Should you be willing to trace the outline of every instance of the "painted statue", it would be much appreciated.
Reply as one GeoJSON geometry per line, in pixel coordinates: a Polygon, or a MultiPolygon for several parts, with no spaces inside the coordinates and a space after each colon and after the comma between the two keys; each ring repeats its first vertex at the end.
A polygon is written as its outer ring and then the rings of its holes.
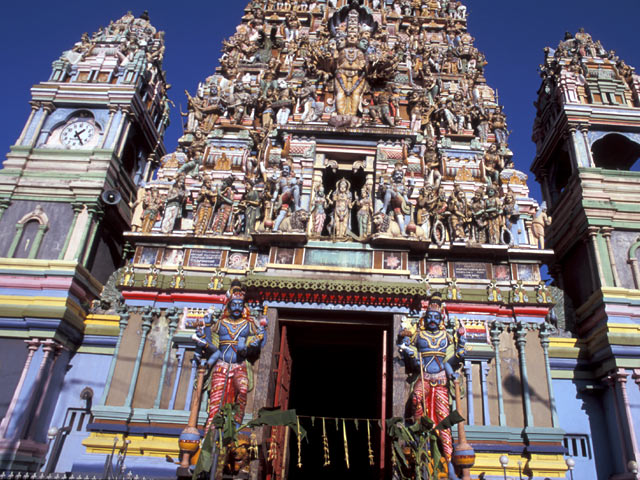
{"type": "Polygon", "coordinates": [[[316,188],[311,210],[311,235],[315,237],[321,237],[324,228],[326,217],[326,208],[328,200],[325,193],[323,185],[318,185],[316,188]]]}
{"type": "Polygon", "coordinates": [[[173,231],[178,221],[182,218],[182,213],[186,199],[187,192],[185,185],[185,178],[184,174],[178,174],[172,187],[170,188],[166,198],[165,211],[161,229],[163,233],[167,234],[173,231]]]}
{"type": "Polygon", "coordinates": [[[144,210],[142,216],[141,233],[150,233],[154,226],[163,207],[163,201],[157,189],[153,188],[145,197],[143,204],[144,210]]]}
{"type": "MultiPolygon", "coordinates": [[[[434,294],[430,299],[428,308],[416,325],[406,324],[406,328],[400,332],[398,339],[398,348],[407,368],[412,374],[410,378],[413,384],[410,400],[410,409],[413,417],[416,421],[425,416],[436,424],[446,418],[450,413],[449,384],[459,376],[454,371],[456,364],[464,355],[466,340],[466,331],[461,323],[455,335],[451,335],[445,328],[445,320],[446,314],[439,294],[434,294]]],[[[452,460],[453,446],[451,431],[447,429],[438,432],[441,443],[443,455],[448,463],[452,460]]]]}
{"type": "Polygon", "coordinates": [[[194,235],[204,235],[206,232],[212,217],[214,208],[216,201],[216,194],[212,187],[211,178],[207,176],[203,179],[203,184],[197,198],[197,206],[194,217],[194,235]]]}
{"type": "Polygon", "coordinates": [[[228,176],[223,180],[221,185],[217,188],[217,201],[215,209],[215,214],[211,229],[215,235],[221,235],[226,231],[228,231],[231,219],[231,215],[233,211],[234,195],[234,190],[233,186],[234,178],[233,176],[228,176]]]}
{"type": "Polygon", "coordinates": [[[351,231],[350,227],[351,223],[351,210],[353,206],[353,197],[350,188],[350,182],[342,177],[337,183],[335,192],[331,195],[330,202],[334,207],[329,226],[333,240],[345,240],[351,231]]]}
{"type": "Polygon", "coordinates": [[[547,214],[547,207],[546,202],[543,202],[534,219],[532,223],[532,233],[536,243],[540,249],[545,249],[545,228],[551,225],[552,221],[552,217],[547,214]]]}
{"type": "Polygon", "coordinates": [[[238,281],[234,281],[227,295],[227,303],[221,312],[208,313],[204,318],[204,326],[199,328],[197,334],[199,343],[196,353],[196,360],[205,361],[209,367],[209,405],[205,431],[209,430],[215,416],[226,403],[233,403],[237,406],[234,419],[237,424],[241,424],[245,411],[249,384],[248,371],[251,367],[250,360],[256,359],[266,340],[266,328],[267,322],[264,316],[259,319],[251,311],[245,300],[245,293],[238,281]]]}

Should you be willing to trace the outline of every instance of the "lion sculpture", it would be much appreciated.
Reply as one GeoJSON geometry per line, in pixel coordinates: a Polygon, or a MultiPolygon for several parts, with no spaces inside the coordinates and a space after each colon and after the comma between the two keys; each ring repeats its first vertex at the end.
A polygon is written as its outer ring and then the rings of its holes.
{"type": "Polygon", "coordinates": [[[407,234],[401,231],[399,224],[388,215],[387,215],[382,212],[377,212],[373,218],[373,222],[375,233],[399,238],[406,237],[423,241],[427,241],[428,239],[427,235],[422,227],[414,224],[408,224],[412,227],[415,226],[415,231],[411,231],[407,234]]]}

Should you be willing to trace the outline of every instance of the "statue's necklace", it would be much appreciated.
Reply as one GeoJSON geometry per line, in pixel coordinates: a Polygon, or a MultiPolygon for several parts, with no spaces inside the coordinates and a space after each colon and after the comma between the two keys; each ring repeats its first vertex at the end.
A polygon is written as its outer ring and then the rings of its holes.
{"type": "Polygon", "coordinates": [[[436,334],[432,334],[422,331],[424,332],[420,332],[420,338],[425,339],[430,349],[437,349],[441,347],[442,340],[446,338],[446,331],[440,331],[436,334]]]}

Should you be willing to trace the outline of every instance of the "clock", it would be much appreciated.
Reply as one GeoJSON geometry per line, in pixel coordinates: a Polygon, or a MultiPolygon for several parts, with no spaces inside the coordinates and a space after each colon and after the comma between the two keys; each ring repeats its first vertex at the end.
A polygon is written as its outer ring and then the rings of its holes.
{"type": "Polygon", "coordinates": [[[95,127],[92,123],[85,121],[77,121],[66,126],[61,132],[60,137],[62,144],[70,148],[77,149],[86,147],[94,137],[96,132],[95,127]]]}

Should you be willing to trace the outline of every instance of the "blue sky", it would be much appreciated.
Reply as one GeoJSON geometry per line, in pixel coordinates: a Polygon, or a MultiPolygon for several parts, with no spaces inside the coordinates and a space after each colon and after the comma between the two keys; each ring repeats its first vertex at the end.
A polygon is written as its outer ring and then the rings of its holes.
{"type": "MultiPolygon", "coordinates": [[[[165,65],[172,88],[170,94],[172,101],[186,109],[185,88],[193,93],[198,82],[212,73],[217,63],[222,39],[232,34],[246,4],[245,0],[219,0],[179,2],[162,0],[90,2],[86,0],[67,0],[60,2],[34,0],[27,2],[5,2],[0,20],[0,43],[3,47],[0,87],[4,100],[0,117],[0,150],[6,153],[17,138],[29,113],[29,86],[49,78],[51,63],[65,50],[71,48],[85,30],[90,33],[130,10],[137,15],[145,9],[149,10],[152,23],[159,29],[166,31],[166,49],[165,65]]],[[[469,10],[469,31],[476,39],[476,46],[485,53],[489,62],[486,72],[487,82],[497,90],[508,117],[512,148],[516,167],[527,172],[535,154],[535,148],[529,137],[535,113],[533,105],[540,82],[537,70],[543,59],[542,49],[546,46],[556,46],[567,30],[574,33],[582,26],[608,49],[614,49],[627,63],[640,69],[640,51],[637,33],[640,14],[640,0],[619,0],[610,3],[599,0],[466,0],[469,10]]],[[[174,149],[181,130],[177,108],[172,114],[172,124],[165,138],[168,150],[174,149]]],[[[531,177],[529,183],[534,197],[540,199],[539,189],[531,177]]]]}

